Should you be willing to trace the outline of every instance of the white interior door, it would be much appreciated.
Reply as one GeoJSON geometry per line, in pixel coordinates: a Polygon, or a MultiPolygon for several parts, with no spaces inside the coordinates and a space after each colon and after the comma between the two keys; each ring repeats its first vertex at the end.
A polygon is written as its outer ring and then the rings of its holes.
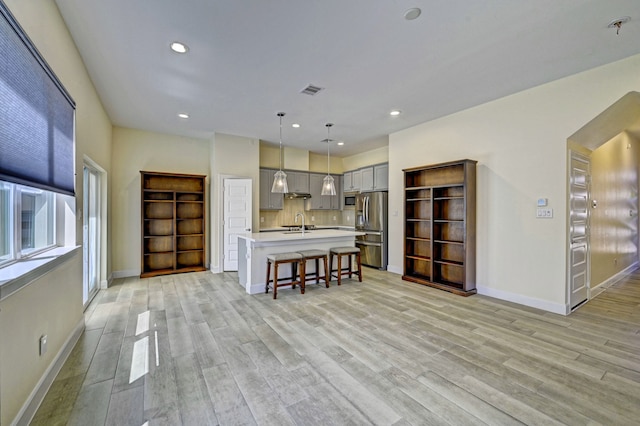
{"type": "Polygon", "coordinates": [[[575,152],[571,152],[570,180],[569,243],[569,303],[572,310],[588,299],[589,283],[589,193],[590,158],[575,152]]]}
{"type": "Polygon", "coordinates": [[[100,176],[100,172],[86,165],[85,164],[83,172],[83,283],[83,303],[85,307],[98,290],[100,266],[100,176]]]}
{"type": "Polygon", "coordinates": [[[223,271],[238,271],[238,236],[251,234],[252,218],[252,179],[240,179],[230,178],[224,180],[224,188],[223,239],[223,271]]]}

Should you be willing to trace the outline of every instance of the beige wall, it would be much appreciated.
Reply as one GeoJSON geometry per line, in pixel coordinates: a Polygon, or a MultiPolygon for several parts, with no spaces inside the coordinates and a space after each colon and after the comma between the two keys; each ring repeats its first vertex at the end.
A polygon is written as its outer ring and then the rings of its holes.
{"type": "Polygon", "coordinates": [[[567,138],[629,91],[640,88],[640,55],[547,84],[390,135],[389,146],[390,180],[389,203],[390,207],[390,225],[389,270],[402,273],[403,193],[403,168],[467,158],[478,160],[477,249],[477,284],[479,292],[556,312],[566,312],[567,295],[566,288],[567,138]],[[541,197],[548,198],[550,207],[554,210],[554,219],[535,219],[536,200],[541,197]]]}
{"type": "MultiPolygon", "coordinates": [[[[0,306],[0,424],[10,424],[25,403],[39,381],[79,324],[83,322],[82,289],[82,254],[78,253],[73,258],[3,301],[0,306]],[[43,334],[49,335],[48,352],[41,358],[38,354],[38,339],[43,334]]],[[[106,171],[107,177],[103,186],[103,205],[107,206],[110,201],[108,180],[111,172],[111,124],[84,66],[83,62],[53,1],[45,0],[5,0],[7,5],[76,102],[76,206],[82,206],[82,172],[83,160],[86,155],[106,171]]],[[[109,219],[105,208],[104,212],[107,219],[102,225],[102,247],[103,255],[100,276],[103,282],[111,275],[111,268],[108,261],[111,240],[109,219]]],[[[79,216],[76,225],[76,240],[79,245],[82,241],[82,221],[79,216]]]]}
{"type": "Polygon", "coordinates": [[[343,166],[345,171],[354,170],[359,168],[376,164],[388,162],[389,158],[389,147],[386,146],[361,153],[343,158],[343,166]]]}
{"type": "Polygon", "coordinates": [[[605,144],[594,150],[591,155],[591,169],[592,175],[591,198],[597,201],[597,207],[591,210],[591,231],[590,235],[591,253],[591,288],[597,286],[638,261],[638,195],[639,145],[628,133],[624,132],[605,144]]]}
{"type": "Polygon", "coordinates": [[[209,144],[207,140],[189,138],[126,128],[113,127],[113,177],[112,181],[113,193],[113,248],[112,252],[114,276],[118,277],[139,275],[141,266],[141,203],[140,199],[141,189],[140,171],[148,171],[207,175],[210,183],[209,152],[209,144]]]}
{"type": "Polygon", "coordinates": [[[217,133],[210,142],[211,146],[210,159],[212,172],[211,185],[211,200],[212,204],[211,217],[211,270],[215,272],[222,272],[221,256],[222,250],[222,213],[221,189],[224,177],[252,178],[253,191],[252,206],[252,229],[259,230],[259,179],[260,157],[260,140],[217,133]]]}

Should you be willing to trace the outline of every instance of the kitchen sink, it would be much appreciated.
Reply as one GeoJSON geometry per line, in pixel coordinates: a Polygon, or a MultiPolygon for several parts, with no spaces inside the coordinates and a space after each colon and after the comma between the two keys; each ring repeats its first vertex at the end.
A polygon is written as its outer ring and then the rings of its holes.
{"type": "MultiPolygon", "coordinates": [[[[288,231],[284,232],[284,234],[301,234],[304,232],[302,231],[288,231]]],[[[311,233],[311,231],[304,231],[305,235],[307,233],[311,233]]]]}

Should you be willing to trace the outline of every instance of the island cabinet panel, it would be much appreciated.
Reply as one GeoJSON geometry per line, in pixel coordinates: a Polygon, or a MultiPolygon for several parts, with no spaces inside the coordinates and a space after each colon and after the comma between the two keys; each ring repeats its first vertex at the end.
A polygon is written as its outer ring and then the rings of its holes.
{"type": "Polygon", "coordinates": [[[476,293],[475,278],[476,188],[476,160],[461,160],[452,162],[413,168],[404,170],[405,191],[404,252],[404,268],[403,279],[449,291],[458,294],[466,296],[476,293]]]}
{"type": "Polygon", "coordinates": [[[205,176],[141,171],[142,233],[142,241],[141,278],[169,274],[205,270],[205,176]]]}

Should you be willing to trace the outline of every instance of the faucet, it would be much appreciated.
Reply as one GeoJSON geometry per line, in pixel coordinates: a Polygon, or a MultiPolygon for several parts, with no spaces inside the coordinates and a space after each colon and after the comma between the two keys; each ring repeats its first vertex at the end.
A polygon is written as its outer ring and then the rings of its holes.
{"type": "Polygon", "coordinates": [[[302,231],[302,236],[304,236],[305,230],[305,218],[303,213],[299,212],[297,212],[294,218],[294,223],[297,223],[298,217],[299,216],[300,216],[302,221],[302,225],[301,229],[302,231]]]}

